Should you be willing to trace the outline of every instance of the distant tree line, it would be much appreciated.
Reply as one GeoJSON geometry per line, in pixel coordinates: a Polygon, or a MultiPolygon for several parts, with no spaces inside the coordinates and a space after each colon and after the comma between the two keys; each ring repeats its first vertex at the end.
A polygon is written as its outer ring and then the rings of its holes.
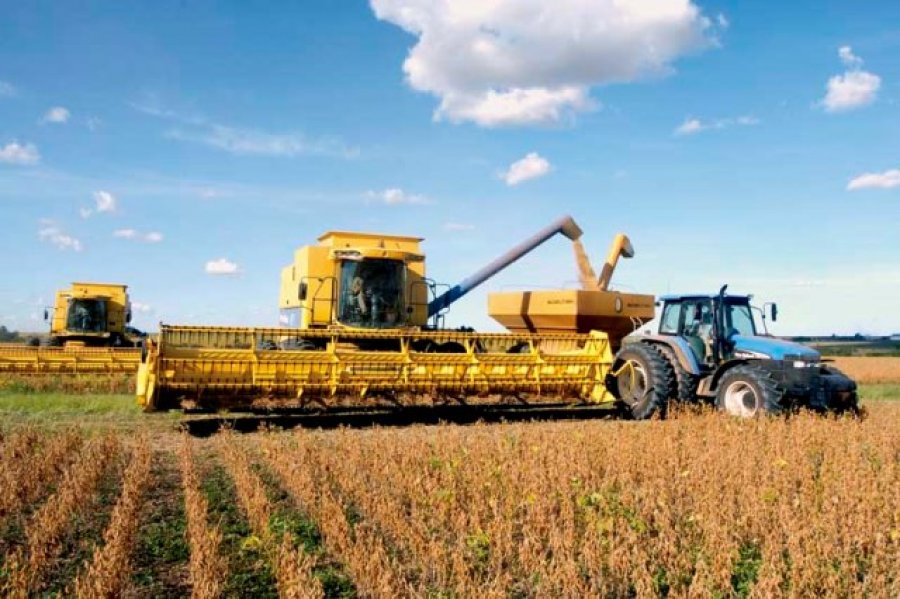
{"type": "Polygon", "coordinates": [[[5,325],[0,325],[0,342],[14,342],[21,341],[21,338],[18,332],[9,330],[5,325]]]}

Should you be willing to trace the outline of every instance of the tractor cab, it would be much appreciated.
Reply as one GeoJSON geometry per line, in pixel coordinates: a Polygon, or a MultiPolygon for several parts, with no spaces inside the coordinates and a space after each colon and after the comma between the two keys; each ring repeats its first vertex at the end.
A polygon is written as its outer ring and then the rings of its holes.
{"type": "MultiPolygon", "coordinates": [[[[816,351],[802,345],[770,336],[765,329],[766,311],[751,305],[751,296],[741,295],[725,295],[724,290],[719,294],[704,294],[661,297],[663,308],[659,324],[659,335],[676,337],[688,347],[692,356],[700,368],[713,368],[726,361],[736,359],[765,359],[782,360],[789,357],[817,362],[821,357],[816,351]],[[754,310],[762,315],[761,327],[757,325],[754,315],[754,310]]],[[[776,304],[768,304],[770,318],[774,321],[778,317],[776,304]]]]}

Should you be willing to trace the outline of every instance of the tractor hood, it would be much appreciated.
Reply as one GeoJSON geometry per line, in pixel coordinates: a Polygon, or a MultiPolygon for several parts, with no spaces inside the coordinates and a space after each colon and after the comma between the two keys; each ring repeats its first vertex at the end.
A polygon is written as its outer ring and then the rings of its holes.
{"type": "Polygon", "coordinates": [[[772,337],[754,336],[738,336],[731,337],[735,345],[734,350],[736,357],[761,358],[766,358],[775,360],[794,359],[817,362],[822,358],[820,353],[806,346],[796,343],[772,337]]]}

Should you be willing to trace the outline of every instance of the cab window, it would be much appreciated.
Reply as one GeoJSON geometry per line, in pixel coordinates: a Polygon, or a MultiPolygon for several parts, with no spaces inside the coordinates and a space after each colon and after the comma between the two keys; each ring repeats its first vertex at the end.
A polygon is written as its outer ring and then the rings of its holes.
{"type": "Polygon", "coordinates": [[[660,322],[659,333],[662,334],[670,334],[674,335],[678,334],[678,326],[681,309],[681,302],[666,302],[660,322]]]}

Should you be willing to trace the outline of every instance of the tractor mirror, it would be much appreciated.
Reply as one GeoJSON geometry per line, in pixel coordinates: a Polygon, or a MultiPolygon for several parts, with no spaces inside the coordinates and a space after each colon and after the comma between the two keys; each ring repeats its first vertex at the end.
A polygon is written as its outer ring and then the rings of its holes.
{"type": "Polygon", "coordinates": [[[298,299],[302,301],[306,300],[308,290],[308,286],[306,282],[300,282],[298,290],[298,299]]]}
{"type": "Polygon", "coordinates": [[[777,312],[778,314],[777,304],[773,303],[771,305],[771,319],[773,322],[777,321],[777,312]]]}
{"type": "Polygon", "coordinates": [[[48,321],[49,319],[49,311],[45,308],[43,313],[43,317],[45,321],[48,321]]]}
{"type": "Polygon", "coordinates": [[[130,323],[132,320],[132,314],[130,311],[126,313],[126,323],[130,323]]]}

